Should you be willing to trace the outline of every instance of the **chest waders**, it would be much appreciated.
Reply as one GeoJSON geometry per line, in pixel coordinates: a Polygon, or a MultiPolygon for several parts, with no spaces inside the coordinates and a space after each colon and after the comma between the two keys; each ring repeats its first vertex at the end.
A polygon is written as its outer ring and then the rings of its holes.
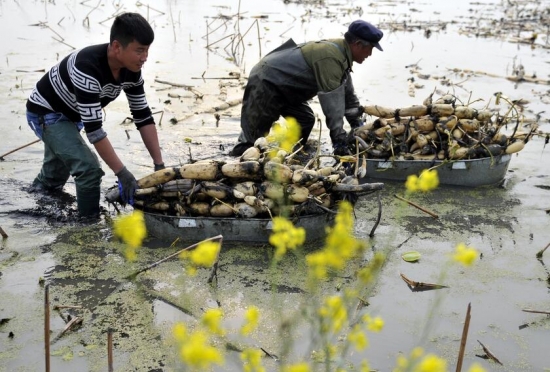
{"type": "Polygon", "coordinates": [[[315,123],[315,117],[307,101],[315,96],[317,84],[312,70],[307,64],[299,47],[291,39],[267,55],[251,70],[243,98],[241,114],[241,133],[237,143],[229,155],[240,156],[247,148],[251,147],[256,139],[267,134],[274,122],[278,120],[280,116],[287,117],[294,117],[300,125],[301,131],[302,145],[306,142],[315,123]]]}

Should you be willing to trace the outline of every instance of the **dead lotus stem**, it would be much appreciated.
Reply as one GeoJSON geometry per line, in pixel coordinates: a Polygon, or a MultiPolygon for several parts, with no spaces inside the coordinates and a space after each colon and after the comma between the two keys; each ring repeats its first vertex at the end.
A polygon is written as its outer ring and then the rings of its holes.
{"type": "Polygon", "coordinates": [[[112,331],[110,328],[108,331],[107,337],[108,361],[108,370],[109,372],[113,372],[114,371],[113,364],[113,346],[112,331]]]}
{"type": "Polygon", "coordinates": [[[44,334],[45,340],[44,338],[45,350],[45,368],[46,372],[50,372],[50,324],[49,320],[50,316],[49,291],[49,284],[46,284],[44,291],[45,295],[44,296],[44,334]]]}
{"type": "Polygon", "coordinates": [[[79,305],[55,305],[54,307],[53,305],[53,310],[68,309],[83,309],[83,307],[79,305]]]}
{"type": "Polygon", "coordinates": [[[468,334],[471,315],[471,303],[469,303],[467,309],[467,311],[462,334],[459,351],[457,364],[456,368],[456,372],[461,372],[465,350],[466,343],[468,334]]]}
{"type": "Polygon", "coordinates": [[[438,215],[424,208],[413,202],[401,197],[396,194],[394,196],[399,199],[420,210],[430,215],[434,218],[438,218],[438,215]]]}
{"type": "Polygon", "coordinates": [[[381,220],[382,212],[382,206],[380,193],[377,193],[378,212],[376,221],[370,233],[369,232],[369,237],[371,237],[371,239],[374,235],[374,233],[381,220]]]}
{"type": "Polygon", "coordinates": [[[501,365],[503,365],[497,357],[492,354],[486,346],[478,340],[477,340],[480,345],[488,358],[501,365]]]}
{"type": "Polygon", "coordinates": [[[528,309],[522,309],[522,311],[530,313],[534,313],[550,315],[550,311],[543,311],[528,309]]]}
{"type": "Polygon", "coordinates": [[[152,7],[148,4],[143,4],[142,2],[138,1],[136,4],[137,7],[141,6],[146,5],[148,10],[152,10],[155,11],[160,14],[163,15],[166,13],[164,12],[159,10],[152,7]]]}
{"type": "Polygon", "coordinates": [[[219,260],[219,256],[221,252],[221,248],[223,244],[223,237],[220,237],[219,241],[220,245],[220,250],[219,250],[215,261],[211,269],[211,271],[207,281],[208,284],[212,283],[212,282],[215,277],[217,281],[217,272],[219,260]]]}
{"type": "Polygon", "coordinates": [[[3,227],[0,227],[0,235],[1,235],[3,239],[7,239],[8,237],[7,233],[1,228],[3,227]]]}
{"type": "Polygon", "coordinates": [[[550,243],[548,243],[548,245],[543,249],[536,254],[536,257],[540,259],[541,257],[542,259],[543,254],[548,247],[550,247],[550,243]]]}
{"type": "Polygon", "coordinates": [[[218,198],[214,197],[213,199],[214,199],[224,205],[228,207],[236,214],[238,213],[238,210],[234,208],[234,207],[227,203],[222,200],[221,200],[218,198]]]}
{"type": "Polygon", "coordinates": [[[183,252],[197,247],[199,245],[204,242],[215,240],[223,240],[223,235],[218,235],[213,237],[203,240],[178,251],[172,254],[141,269],[126,277],[128,279],[133,279],[139,274],[155,267],[164,262],[177,256],[183,252]]]}
{"type": "Polygon", "coordinates": [[[83,318],[77,316],[77,317],[72,318],[66,325],[64,329],[51,341],[51,344],[55,343],[58,340],[66,333],[76,327],[82,324],[83,318]]]}
{"type": "Polygon", "coordinates": [[[17,151],[24,148],[39,142],[42,140],[38,139],[31,142],[14,149],[5,153],[1,155],[0,156],[0,161],[4,161],[4,157],[17,151]]]}

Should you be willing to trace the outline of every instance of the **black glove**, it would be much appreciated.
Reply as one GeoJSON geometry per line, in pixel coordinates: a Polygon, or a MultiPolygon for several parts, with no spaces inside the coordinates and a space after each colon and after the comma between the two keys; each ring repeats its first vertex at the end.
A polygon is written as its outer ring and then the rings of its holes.
{"type": "Polygon", "coordinates": [[[164,163],[159,163],[161,164],[154,164],[154,170],[155,172],[161,170],[165,169],[165,167],[164,163]]]}
{"type": "Polygon", "coordinates": [[[118,179],[118,186],[122,203],[124,204],[128,203],[132,205],[133,203],[133,198],[135,191],[137,188],[137,182],[133,174],[124,166],[122,170],[115,174],[118,179]]]}

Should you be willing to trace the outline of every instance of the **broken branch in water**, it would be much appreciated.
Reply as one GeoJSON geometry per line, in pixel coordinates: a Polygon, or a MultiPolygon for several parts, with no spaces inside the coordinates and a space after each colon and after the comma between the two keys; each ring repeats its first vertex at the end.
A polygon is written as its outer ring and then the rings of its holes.
{"type": "Polygon", "coordinates": [[[0,226],[0,235],[1,235],[3,239],[7,239],[8,237],[7,233],[5,233],[5,232],[0,226]]]}
{"type": "Polygon", "coordinates": [[[478,340],[478,342],[481,346],[484,352],[485,352],[485,356],[480,356],[482,357],[486,357],[501,365],[503,365],[498,358],[495,357],[488,349],[485,345],[478,340]]]}
{"type": "Polygon", "coordinates": [[[394,196],[399,199],[420,210],[430,215],[434,218],[438,218],[438,215],[422,207],[417,204],[399,196],[396,193],[394,196]]]}
{"type": "Polygon", "coordinates": [[[430,290],[435,289],[448,288],[448,286],[436,284],[426,283],[414,281],[405,276],[404,274],[400,273],[400,275],[402,278],[407,284],[411,290],[415,291],[419,291],[430,290]]]}

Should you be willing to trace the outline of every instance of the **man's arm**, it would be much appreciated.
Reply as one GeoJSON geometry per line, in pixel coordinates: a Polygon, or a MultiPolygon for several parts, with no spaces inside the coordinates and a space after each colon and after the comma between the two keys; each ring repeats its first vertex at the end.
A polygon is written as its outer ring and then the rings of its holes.
{"type": "Polygon", "coordinates": [[[153,117],[145,96],[144,83],[140,73],[139,73],[133,77],[133,82],[129,84],[126,84],[124,89],[135,124],[140,133],[142,140],[146,147],[152,159],[156,169],[163,167],[163,161],[158,138],[156,127],[153,117]]]}
{"type": "Polygon", "coordinates": [[[108,138],[109,137],[104,137],[104,138],[94,143],[93,144],[97,152],[101,158],[109,167],[115,174],[120,172],[124,166],[124,165],[116,153],[113,147],[108,138]]]}
{"type": "Polygon", "coordinates": [[[163,164],[163,160],[160,148],[156,126],[155,124],[150,124],[140,127],[139,129],[142,139],[155,165],[163,164]]]}

